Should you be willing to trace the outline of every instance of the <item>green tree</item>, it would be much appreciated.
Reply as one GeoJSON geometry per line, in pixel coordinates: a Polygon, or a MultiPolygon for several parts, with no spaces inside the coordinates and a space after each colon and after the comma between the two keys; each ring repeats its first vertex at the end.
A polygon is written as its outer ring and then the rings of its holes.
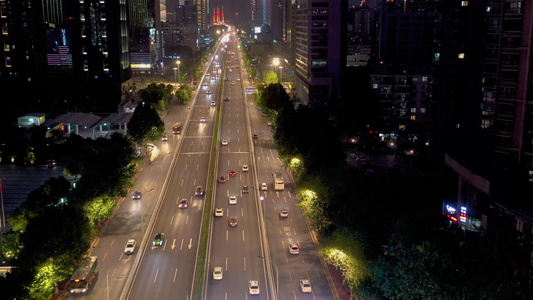
{"type": "Polygon", "coordinates": [[[146,141],[153,141],[161,138],[164,134],[164,124],[160,117],[150,104],[145,102],[140,102],[137,106],[128,124],[128,133],[137,144],[142,144],[146,141]]]}
{"type": "Polygon", "coordinates": [[[91,224],[95,224],[100,222],[112,215],[111,214],[116,206],[116,201],[114,197],[106,196],[102,195],[93,199],[86,204],[85,208],[85,212],[91,223],[91,224]]]}
{"type": "Polygon", "coordinates": [[[290,102],[289,96],[285,91],[282,85],[278,83],[272,83],[266,86],[262,94],[261,99],[261,103],[263,106],[273,110],[278,110],[282,108],[285,103],[290,102]]]}
{"type": "Polygon", "coordinates": [[[263,79],[263,81],[267,86],[271,84],[274,84],[279,82],[278,77],[276,73],[272,71],[268,71],[264,74],[263,79]]]}

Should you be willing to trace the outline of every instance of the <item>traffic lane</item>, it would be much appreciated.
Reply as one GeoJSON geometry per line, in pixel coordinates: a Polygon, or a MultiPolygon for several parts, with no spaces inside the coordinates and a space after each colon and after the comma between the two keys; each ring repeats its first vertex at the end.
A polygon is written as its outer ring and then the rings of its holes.
{"type": "MultiPolygon", "coordinates": [[[[159,214],[153,229],[149,236],[149,243],[145,249],[145,253],[134,283],[140,282],[141,284],[135,284],[130,295],[130,299],[142,299],[144,285],[142,283],[156,280],[160,273],[165,279],[177,272],[175,266],[179,266],[182,270],[181,274],[193,274],[198,238],[198,234],[203,206],[203,199],[195,199],[194,195],[195,183],[206,180],[207,168],[201,168],[197,171],[191,170],[186,165],[198,165],[202,162],[207,167],[208,154],[199,157],[195,156],[188,160],[183,159],[181,154],[179,157],[159,214]],[[150,243],[158,232],[165,232],[165,241],[162,247],[155,247],[150,243]],[[190,206],[186,208],[179,208],[179,201],[182,197],[190,200],[190,206]],[[188,169],[186,177],[184,169],[188,169]],[[152,258],[154,256],[159,257],[159,259],[152,258]]],[[[158,287],[151,295],[163,297],[168,293],[175,294],[179,292],[185,296],[190,290],[192,283],[192,278],[181,276],[181,279],[171,286],[158,287]]]]}
{"type": "MultiPolygon", "coordinates": [[[[214,217],[211,244],[209,269],[210,275],[208,280],[207,299],[214,299],[226,295],[228,299],[244,299],[247,294],[247,285],[249,280],[258,280],[264,288],[264,272],[261,259],[261,247],[259,239],[259,229],[257,217],[257,209],[252,195],[237,195],[237,204],[231,206],[228,202],[228,197],[235,188],[244,182],[235,182],[232,188],[221,188],[222,184],[217,187],[217,195],[214,207],[224,208],[224,217],[214,217]],[[220,281],[225,283],[220,284],[212,279],[212,269],[218,266],[223,267],[225,277],[220,281]],[[235,228],[228,225],[228,219],[231,215],[238,218],[238,224],[235,228]]],[[[261,294],[266,293],[264,289],[261,294]]]]}

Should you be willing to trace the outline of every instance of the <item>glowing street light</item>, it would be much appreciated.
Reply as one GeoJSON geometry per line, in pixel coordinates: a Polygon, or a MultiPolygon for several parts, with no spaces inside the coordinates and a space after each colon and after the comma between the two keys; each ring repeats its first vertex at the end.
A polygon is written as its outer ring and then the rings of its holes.
{"type": "Polygon", "coordinates": [[[181,63],[181,61],[179,60],[176,62],[178,66],[177,71],[178,71],[177,75],[178,73],[178,84],[179,82],[179,67],[181,63]]]}

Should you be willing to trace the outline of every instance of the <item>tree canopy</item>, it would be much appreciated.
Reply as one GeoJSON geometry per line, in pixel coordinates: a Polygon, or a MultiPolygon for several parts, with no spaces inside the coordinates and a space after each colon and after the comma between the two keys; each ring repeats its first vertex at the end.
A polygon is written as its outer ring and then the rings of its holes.
{"type": "Polygon", "coordinates": [[[140,102],[137,106],[128,124],[128,133],[137,144],[142,144],[146,141],[153,141],[162,138],[164,134],[164,124],[160,117],[156,111],[150,104],[145,102],[140,102]]]}

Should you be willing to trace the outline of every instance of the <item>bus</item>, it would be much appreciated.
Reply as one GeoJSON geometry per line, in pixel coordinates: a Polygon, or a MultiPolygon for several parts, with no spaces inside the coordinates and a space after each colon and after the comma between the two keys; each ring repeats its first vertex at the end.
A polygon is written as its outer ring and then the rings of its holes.
{"type": "Polygon", "coordinates": [[[284,189],[284,180],[281,173],[279,172],[274,172],[273,174],[274,190],[279,191],[283,191],[284,189]]]}
{"type": "Polygon", "coordinates": [[[82,261],[70,279],[70,293],[77,294],[86,293],[89,289],[93,283],[95,283],[98,272],[98,265],[96,256],[89,256],[82,261]]]}
{"type": "Polygon", "coordinates": [[[178,122],[174,124],[173,129],[173,133],[176,134],[180,134],[182,129],[183,124],[182,122],[178,122]]]}

